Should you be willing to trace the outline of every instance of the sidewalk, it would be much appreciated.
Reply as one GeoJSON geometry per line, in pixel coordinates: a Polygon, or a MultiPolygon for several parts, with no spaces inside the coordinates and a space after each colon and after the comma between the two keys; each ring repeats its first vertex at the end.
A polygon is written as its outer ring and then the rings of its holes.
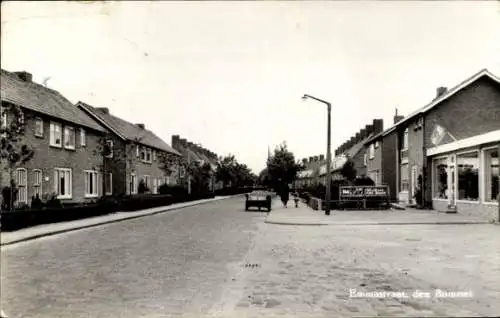
{"type": "Polygon", "coordinates": [[[218,196],[214,198],[173,204],[168,206],[159,207],[132,212],[118,212],[106,215],[91,218],[50,224],[45,224],[10,232],[4,232],[0,233],[0,246],[5,246],[46,236],[82,229],[105,224],[157,214],[169,211],[225,199],[241,196],[241,194],[237,195],[229,196],[218,196]]]}
{"type": "Polygon", "coordinates": [[[332,210],[330,216],[326,216],[323,211],[316,211],[308,207],[304,202],[299,203],[299,208],[295,208],[294,204],[289,204],[288,208],[283,208],[280,203],[275,201],[273,205],[273,209],[268,215],[265,222],[270,224],[291,225],[360,225],[384,225],[433,224],[488,224],[489,222],[477,217],[469,216],[458,214],[448,214],[430,210],[405,209],[404,211],[400,210],[371,210],[363,211],[359,210],[349,211],[344,211],[332,210]]]}

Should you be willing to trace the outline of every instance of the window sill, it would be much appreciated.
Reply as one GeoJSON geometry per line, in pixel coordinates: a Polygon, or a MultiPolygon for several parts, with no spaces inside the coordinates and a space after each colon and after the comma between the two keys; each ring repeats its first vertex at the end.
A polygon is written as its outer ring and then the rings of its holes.
{"type": "Polygon", "coordinates": [[[440,198],[434,198],[431,200],[435,201],[439,201],[448,202],[449,200],[450,199],[440,198]]]}
{"type": "Polygon", "coordinates": [[[37,138],[43,139],[45,137],[42,135],[35,134],[33,135],[37,138]]]}
{"type": "Polygon", "coordinates": [[[96,198],[100,196],[97,194],[85,194],[84,197],[87,198],[96,198]]]}
{"type": "Polygon", "coordinates": [[[55,148],[62,149],[62,145],[50,144],[49,145],[50,147],[55,148]]]}
{"type": "Polygon", "coordinates": [[[480,204],[481,202],[479,200],[475,201],[469,200],[456,200],[456,203],[460,203],[475,204],[480,204]]]}
{"type": "Polygon", "coordinates": [[[67,195],[63,196],[58,196],[55,198],[60,199],[72,199],[72,195],[66,196],[67,195]]]}
{"type": "Polygon", "coordinates": [[[69,147],[65,146],[64,149],[66,150],[75,151],[75,147],[69,147]]]}
{"type": "Polygon", "coordinates": [[[486,201],[481,203],[484,203],[482,204],[496,206],[500,204],[496,201],[486,201]]]}
{"type": "Polygon", "coordinates": [[[104,195],[109,196],[113,195],[111,194],[113,193],[107,193],[104,195]]]}

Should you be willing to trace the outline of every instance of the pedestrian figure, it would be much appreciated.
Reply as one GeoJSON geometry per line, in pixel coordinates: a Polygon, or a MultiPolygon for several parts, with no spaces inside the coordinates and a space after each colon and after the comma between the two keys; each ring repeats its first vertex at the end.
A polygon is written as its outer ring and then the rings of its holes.
{"type": "Polygon", "coordinates": [[[280,194],[281,200],[283,204],[284,207],[287,208],[287,203],[289,199],[289,192],[290,192],[287,184],[285,184],[282,189],[282,190],[280,194]]]}
{"type": "Polygon", "coordinates": [[[296,191],[293,195],[293,199],[295,203],[295,207],[298,208],[299,198],[299,196],[297,192],[296,191]]]}

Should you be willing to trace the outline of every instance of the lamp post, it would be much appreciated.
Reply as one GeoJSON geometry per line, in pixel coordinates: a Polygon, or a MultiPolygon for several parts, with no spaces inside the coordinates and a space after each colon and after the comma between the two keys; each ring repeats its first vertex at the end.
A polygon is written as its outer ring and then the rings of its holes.
{"type": "Polygon", "coordinates": [[[325,209],[325,215],[330,215],[330,211],[331,189],[331,104],[328,102],[310,95],[304,93],[303,100],[312,99],[322,103],[326,104],[328,113],[327,120],[327,147],[326,162],[327,160],[326,169],[326,191],[325,200],[327,203],[325,209]]]}

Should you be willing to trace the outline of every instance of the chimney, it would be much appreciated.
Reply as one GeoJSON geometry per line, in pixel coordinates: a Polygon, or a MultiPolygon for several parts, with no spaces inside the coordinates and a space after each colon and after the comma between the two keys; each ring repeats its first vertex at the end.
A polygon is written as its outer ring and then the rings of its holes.
{"type": "Polygon", "coordinates": [[[171,144],[172,144],[172,148],[177,149],[178,149],[179,144],[180,140],[180,139],[179,135],[172,135],[171,144]]]}
{"type": "Polygon", "coordinates": [[[307,158],[303,158],[302,161],[302,163],[304,166],[307,165],[308,161],[307,162],[307,158]]]}
{"type": "Polygon", "coordinates": [[[446,87],[441,86],[436,89],[436,99],[440,97],[447,92],[447,87],[446,87]]]}
{"type": "Polygon", "coordinates": [[[187,148],[187,140],[183,138],[181,139],[180,140],[180,144],[183,148],[187,148]]]}
{"type": "Polygon", "coordinates": [[[314,161],[314,157],[310,156],[309,159],[309,163],[312,163],[314,161]]]}
{"type": "Polygon", "coordinates": [[[97,110],[107,115],[109,114],[109,108],[105,107],[96,107],[96,111],[97,110]]]}
{"type": "Polygon", "coordinates": [[[322,154],[319,156],[319,160],[322,162],[325,160],[325,156],[322,154]]]}
{"type": "Polygon", "coordinates": [[[373,131],[376,135],[377,134],[383,131],[383,119],[374,119],[373,122],[373,131]]]}
{"type": "Polygon", "coordinates": [[[142,129],[145,129],[145,125],[141,123],[138,123],[135,125],[142,129]]]}
{"type": "Polygon", "coordinates": [[[359,142],[361,139],[361,134],[359,131],[357,134],[356,132],[355,139],[355,143],[359,142]]]}
{"type": "Polygon", "coordinates": [[[14,72],[15,75],[21,80],[25,82],[32,82],[32,74],[28,72],[24,71],[19,71],[21,72],[14,72]]]}
{"type": "Polygon", "coordinates": [[[318,162],[319,158],[319,156],[314,156],[314,162],[318,162]]]}
{"type": "Polygon", "coordinates": [[[362,128],[360,132],[361,138],[362,139],[366,138],[368,134],[367,133],[366,128],[363,129],[362,128]]]}
{"type": "Polygon", "coordinates": [[[398,115],[398,110],[396,107],[395,112],[395,114],[393,120],[394,120],[394,124],[395,124],[402,120],[403,118],[404,120],[404,116],[402,116],[398,115]]]}

